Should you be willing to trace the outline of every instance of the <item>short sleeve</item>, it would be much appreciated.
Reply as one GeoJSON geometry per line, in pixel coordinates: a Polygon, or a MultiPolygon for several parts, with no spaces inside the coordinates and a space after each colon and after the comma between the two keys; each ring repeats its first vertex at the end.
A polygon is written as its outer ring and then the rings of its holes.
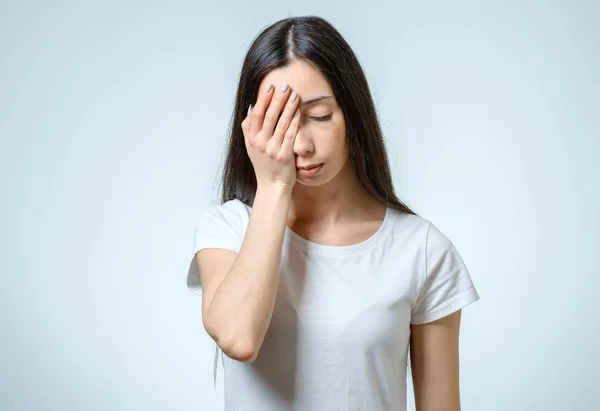
{"type": "Polygon", "coordinates": [[[187,287],[196,294],[200,295],[202,291],[197,263],[195,259],[196,253],[202,249],[215,248],[231,250],[235,252],[239,252],[245,233],[249,217],[249,211],[247,206],[238,200],[231,200],[221,205],[212,206],[202,211],[196,221],[193,240],[193,248],[187,276],[187,287]]]}
{"type": "Polygon", "coordinates": [[[435,321],[453,313],[478,300],[479,296],[475,288],[470,275],[461,257],[452,242],[433,224],[429,223],[425,245],[425,277],[411,315],[411,323],[417,325],[435,321]]]}

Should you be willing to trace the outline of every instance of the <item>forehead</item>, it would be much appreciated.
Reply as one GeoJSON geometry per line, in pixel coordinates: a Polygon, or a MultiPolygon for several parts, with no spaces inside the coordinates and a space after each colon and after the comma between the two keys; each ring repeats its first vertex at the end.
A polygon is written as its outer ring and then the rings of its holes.
{"type": "Polygon", "coordinates": [[[298,60],[294,60],[289,65],[269,72],[263,79],[258,90],[263,90],[269,83],[276,87],[278,87],[284,84],[288,84],[293,90],[297,92],[301,99],[307,99],[322,95],[334,95],[329,84],[323,77],[319,70],[308,63],[298,60]]]}

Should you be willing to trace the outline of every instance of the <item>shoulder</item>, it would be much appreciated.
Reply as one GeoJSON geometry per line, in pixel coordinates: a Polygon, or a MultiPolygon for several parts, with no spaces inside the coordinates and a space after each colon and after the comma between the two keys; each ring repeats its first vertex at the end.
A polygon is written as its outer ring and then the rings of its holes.
{"type": "Polygon", "coordinates": [[[389,208],[388,211],[390,223],[390,229],[395,237],[404,237],[410,240],[412,244],[419,243],[425,244],[429,228],[432,222],[416,214],[412,214],[389,208]]]}
{"type": "Polygon", "coordinates": [[[438,250],[442,251],[450,249],[454,247],[449,238],[430,220],[421,216],[390,209],[391,230],[396,238],[404,238],[418,249],[429,252],[438,250]]]}
{"type": "Polygon", "coordinates": [[[219,205],[210,205],[201,210],[196,221],[196,237],[211,237],[228,233],[233,236],[241,238],[245,233],[249,220],[250,207],[239,200],[234,199],[219,205]]]}
{"type": "Polygon", "coordinates": [[[199,220],[210,219],[217,222],[242,223],[247,222],[249,218],[250,207],[237,199],[233,199],[219,205],[210,205],[200,212],[199,220]]]}
{"type": "Polygon", "coordinates": [[[195,224],[193,250],[190,261],[187,278],[188,287],[197,294],[201,294],[201,287],[198,268],[195,258],[198,251],[205,249],[224,249],[239,252],[243,239],[249,218],[249,207],[239,200],[231,200],[219,205],[210,205],[201,210],[195,224]]]}
{"type": "Polygon", "coordinates": [[[248,215],[251,208],[251,207],[247,205],[238,199],[233,199],[215,207],[221,208],[235,212],[243,214],[248,215]]]}
{"type": "Polygon", "coordinates": [[[453,250],[455,248],[452,242],[436,225],[429,221],[426,239],[426,246],[428,253],[443,252],[453,250]]]}

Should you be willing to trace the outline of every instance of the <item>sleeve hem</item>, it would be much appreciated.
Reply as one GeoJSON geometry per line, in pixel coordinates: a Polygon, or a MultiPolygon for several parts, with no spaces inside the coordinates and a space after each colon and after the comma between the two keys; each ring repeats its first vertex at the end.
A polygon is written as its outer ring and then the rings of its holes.
{"type": "Polygon", "coordinates": [[[475,288],[471,287],[448,301],[441,307],[429,312],[412,316],[411,320],[411,324],[416,325],[424,324],[435,321],[453,313],[475,302],[480,298],[475,288]]]}

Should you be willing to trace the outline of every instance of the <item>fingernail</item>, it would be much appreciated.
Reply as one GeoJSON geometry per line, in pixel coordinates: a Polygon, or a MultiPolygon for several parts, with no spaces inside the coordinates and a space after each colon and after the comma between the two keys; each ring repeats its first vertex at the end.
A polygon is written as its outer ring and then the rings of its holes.
{"type": "Polygon", "coordinates": [[[297,108],[296,113],[295,111],[294,117],[298,116],[298,115],[300,112],[300,108],[297,108]]]}
{"type": "Polygon", "coordinates": [[[248,109],[248,113],[246,114],[250,115],[252,107],[252,104],[250,104],[248,109]]]}
{"type": "Polygon", "coordinates": [[[269,93],[270,92],[272,88],[272,84],[269,84],[266,86],[265,93],[269,93]]]}
{"type": "Polygon", "coordinates": [[[290,100],[292,101],[290,102],[294,102],[295,101],[297,97],[297,93],[294,91],[291,96],[290,100]]]}
{"type": "Polygon", "coordinates": [[[288,84],[283,84],[281,88],[281,92],[283,93],[286,92],[289,87],[288,84]]]}

